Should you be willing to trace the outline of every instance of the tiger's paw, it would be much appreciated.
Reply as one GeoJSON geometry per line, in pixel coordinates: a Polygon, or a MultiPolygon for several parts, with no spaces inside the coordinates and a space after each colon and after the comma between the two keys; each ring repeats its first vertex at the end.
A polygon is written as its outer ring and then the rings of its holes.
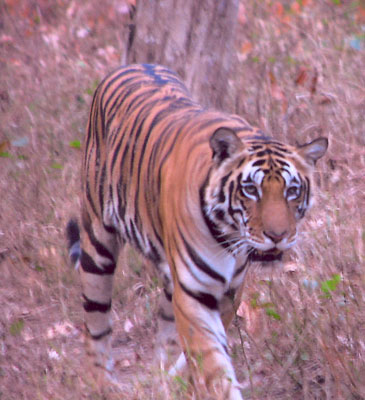
{"type": "Polygon", "coordinates": [[[114,359],[112,355],[111,342],[111,334],[107,335],[97,340],[96,340],[87,332],[85,336],[85,346],[86,354],[90,364],[100,369],[108,372],[112,372],[114,368],[115,363],[114,359]]]}
{"type": "Polygon", "coordinates": [[[209,399],[230,400],[244,400],[241,391],[243,388],[237,381],[233,381],[227,377],[223,377],[219,378],[215,378],[213,382],[209,382],[207,386],[203,383],[197,384],[198,390],[204,399],[209,398],[209,399]]]}

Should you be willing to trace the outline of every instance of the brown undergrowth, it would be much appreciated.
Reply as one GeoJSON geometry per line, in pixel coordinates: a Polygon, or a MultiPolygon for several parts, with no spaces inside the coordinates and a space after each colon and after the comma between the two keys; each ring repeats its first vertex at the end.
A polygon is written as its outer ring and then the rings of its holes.
{"type": "MultiPolygon", "coordinates": [[[[182,399],[190,392],[184,377],[171,382],[151,361],[157,299],[160,290],[153,277],[131,250],[124,257],[129,267],[120,266],[114,293],[114,349],[117,359],[115,384],[103,384],[90,373],[83,356],[82,316],[78,275],[68,264],[63,230],[67,219],[78,212],[80,149],[92,94],[99,80],[124,58],[129,20],[127,3],[115,0],[80,2],[66,0],[29,2],[5,0],[0,5],[0,295],[2,307],[0,319],[0,399],[182,399]]],[[[281,140],[302,143],[319,135],[330,137],[330,148],[327,157],[319,162],[316,180],[319,188],[316,204],[304,226],[300,244],[291,253],[281,269],[254,266],[248,276],[242,304],[230,333],[231,353],[247,399],[365,399],[365,249],[365,179],[365,70],[364,5],[362,1],[242,1],[236,42],[238,58],[237,73],[226,92],[233,100],[232,110],[281,140]]]]}

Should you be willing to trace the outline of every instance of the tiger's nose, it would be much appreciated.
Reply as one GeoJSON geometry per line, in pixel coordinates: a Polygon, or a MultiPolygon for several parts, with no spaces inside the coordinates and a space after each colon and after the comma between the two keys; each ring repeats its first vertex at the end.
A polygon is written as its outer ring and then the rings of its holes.
{"type": "Polygon", "coordinates": [[[275,244],[279,243],[286,235],[287,234],[287,230],[282,231],[280,232],[271,230],[269,231],[263,231],[264,235],[271,239],[275,244]]]}

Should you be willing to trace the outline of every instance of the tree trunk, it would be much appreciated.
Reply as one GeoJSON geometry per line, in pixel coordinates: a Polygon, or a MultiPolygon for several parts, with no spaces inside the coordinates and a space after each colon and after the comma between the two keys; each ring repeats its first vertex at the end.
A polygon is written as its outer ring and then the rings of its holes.
{"type": "Polygon", "coordinates": [[[231,96],[229,89],[229,79],[234,70],[236,54],[234,48],[234,37],[238,12],[238,0],[137,0],[136,11],[134,18],[134,25],[130,39],[130,45],[127,56],[127,63],[155,63],[164,65],[169,67],[179,74],[194,97],[204,105],[228,111],[233,111],[231,96]]]}

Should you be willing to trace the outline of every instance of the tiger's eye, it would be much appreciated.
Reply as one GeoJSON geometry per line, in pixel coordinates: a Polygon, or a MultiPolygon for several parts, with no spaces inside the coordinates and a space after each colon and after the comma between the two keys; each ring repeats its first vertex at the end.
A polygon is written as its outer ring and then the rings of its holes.
{"type": "Polygon", "coordinates": [[[289,198],[289,197],[294,199],[299,197],[300,195],[300,188],[296,186],[292,186],[287,189],[286,194],[287,198],[289,198]]]}
{"type": "Polygon", "coordinates": [[[258,198],[259,196],[256,186],[252,184],[248,184],[243,186],[242,189],[243,194],[249,197],[252,196],[258,198]]]}

